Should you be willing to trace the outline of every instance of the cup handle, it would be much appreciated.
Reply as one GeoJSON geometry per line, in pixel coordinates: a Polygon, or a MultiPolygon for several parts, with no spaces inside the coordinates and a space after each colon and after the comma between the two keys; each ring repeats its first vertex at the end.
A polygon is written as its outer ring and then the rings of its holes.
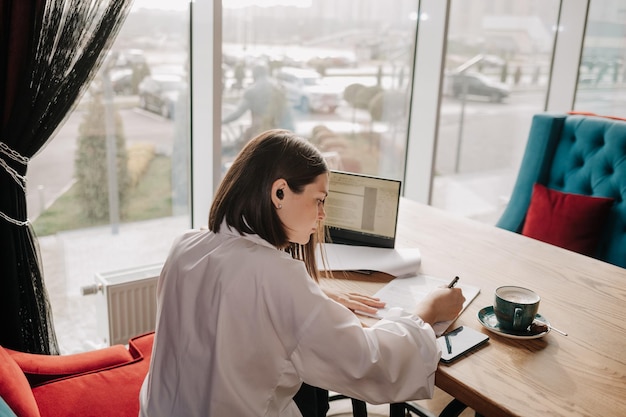
{"type": "Polygon", "coordinates": [[[521,308],[517,307],[514,311],[513,324],[513,328],[517,328],[520,326],[523,313],[523,311],[521,308]]]}

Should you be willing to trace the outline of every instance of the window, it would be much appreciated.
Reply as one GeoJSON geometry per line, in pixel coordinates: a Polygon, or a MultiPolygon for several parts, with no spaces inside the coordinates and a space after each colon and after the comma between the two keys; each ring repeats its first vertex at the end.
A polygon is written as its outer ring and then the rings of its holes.
{"type": "Polygon", "coordinates": [[[533,114],[544,111],[554,39],[553,27],[557,21],[560,1],[472,1],[456,0],[451,2],[443,93],[440,109],[432,200],[431,205],[494,225],[508,201],[525,146],[533,114]]]}
{"type": "Polygon", "coordinates": [[[186,3],[176,0],[158,1],[136,0],[109,54],[113,105],[109,109],[115,115],[118,164],[115,185],[119,192],[119,204],[110,211],[107,191],[113,175],[106,168],[106,142],[102,75],[97,76],[87,92],[45,148],[31,160],[28,172],[28,197],[29,215],[39,239],[45,280],[50,297],[59,345],[62,353],[90,350],[103,344],[98,327],[96,296],[81,296],[81,287],[94,284],[95,274],[163,262],[174,238],[190,226],[189,192],[188,51],[189,14],[186,3]],[[81,197],[81,180],[90,193],[81,197]]]}
{"type": "Polygon", "coordinates": [[[578,80],[578,85],[575,102],[575,110],[591,112],[602,115],[626,117],[626,23],[626,5],[619,1],[601,0],[595,0],[590,3],[587,29],[585,33],[584,46],[578,80]]]}
{"type": "Polygon", "coordinates": [[[314,143],[325,155],[332,168],[400,179],[404,176],[404,160],[415,33],[417,2],[405,0],[383,3],[373,0],[349,0],[338,2],[331,0],[267,1],[261,3],[224,0],[223,7],[222,68],[223,72],[222,127],[223,172],[246,141],[259,132],[273,127],[290,129],[314,143]]]}
{"type": "MultiPolygon", "coordinates": [[[[239,0],[181,2],[177,0],[137,0],[112,50],[110,75],[116,112],[123,126],[123,147],[133,174],[125,174],[132,183],[117,220],[87,221],[78,202],[63,203],[76,191],[75,165],[86,116],[98,92],[91,88],[45,149],[32,159],[28,171],[28,213],[36,228],[60,346],[64,353],[91,349],[102,344],[94,298],[80,295],[80,287],[94,283],[94,274],[163,262],[174,238],[191,225],[205,225],[213,187],[245,141],[261,127],[289,127],[320,148],[333,168],[403,180],[404,195],[418,182],[418,200],[478,220],[495,223],[508,198],[526,142],[532,116],[544,110],[570,111],[576,84],[568,70],[576,72],[580,47],[571,26],[583,33],[582,23],[572,24],[562,17],[574,9],[575,22],[584,22],[585,6],[576,3],[540,0],[456,0],[449,2],[400,0],[389,2],[370,0],[281,0],[258,2],[239,0]],[[268,92],[259,106],[272,110],[271,117],[262,117],[250,110],[258,103],[245,92],[262,83],[268,92]],[[189,62],[189,18],[194,20],[193,62],[189,62]],[[193,95],[193,144],[188,102],[193,95]],[[194,195],[190,195],[190,167],[194,168],[194,195]],[[560,49],[570,54],[559,54],[559,44],[564,38],[572,41],[560,49]],[[212,57],[214,45],[207,38],[220,45],[221,52],[212,57]],[[193,92],[188,72],[193,67],[193,92]],[[201,62],[209,56],[218,64],[201,62]],[[557,36],[565,25],[567,36],[557,36]],[[221,98],[213,93],[221,89],[221,98]]],[[[625,72],[623,9],[618,0],[591,2],[576,96],[576,109],[616,115],[624,114],[623,91],[625,72]]],[[[106,174],[99,179],[98,187],[107,188],[106,174]]],[[[94,120],[102,122],[102,114],[94,113],[94,120]]]]}

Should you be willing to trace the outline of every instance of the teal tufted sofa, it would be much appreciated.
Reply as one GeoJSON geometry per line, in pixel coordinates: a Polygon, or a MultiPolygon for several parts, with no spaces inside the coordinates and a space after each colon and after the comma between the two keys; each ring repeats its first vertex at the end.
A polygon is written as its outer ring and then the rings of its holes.
{"type": "Polygon", "coordinates": [[[601,240],[594,257],[613,264],[626,268],[626,121],[620,119],[578,114],[559,115],[549,114],[537,114],[533,118],[526,148],[511,198],[504,212],[496,225],[501,228],[520,233],[522,229],[535,182],[563,192],[613,198],[615,200],[601,236],[601,240]]]}

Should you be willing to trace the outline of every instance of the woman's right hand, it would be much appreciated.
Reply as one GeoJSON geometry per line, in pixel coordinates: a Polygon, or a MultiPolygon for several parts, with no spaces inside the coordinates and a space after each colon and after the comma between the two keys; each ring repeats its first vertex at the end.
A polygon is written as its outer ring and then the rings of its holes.
{"type": "Polygon", "coordinates": [[[460,288],[437,288],[427,295],[417,306],[414,312],[419,317],[425,322],[432,325],[437,322],[451,320],[457,317],[461,310],[465,299],[460,288]]]}

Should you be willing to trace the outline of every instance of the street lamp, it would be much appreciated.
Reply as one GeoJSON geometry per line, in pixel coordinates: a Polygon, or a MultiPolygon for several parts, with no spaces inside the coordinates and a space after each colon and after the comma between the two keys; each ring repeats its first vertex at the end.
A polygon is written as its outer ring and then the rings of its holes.
{"type": "Polygon", "coordinates": [[[112,235],[118,234],[120,218],[119,209],[119,202],[117,170],[117,152],[115,134],[115,124],[113,108],[113,91],[110,76],[110,62],[108,59],[102,66],[101,74],[103,90],[105,127],[107,166],[109,215],[111,226],[112,235]]]}

